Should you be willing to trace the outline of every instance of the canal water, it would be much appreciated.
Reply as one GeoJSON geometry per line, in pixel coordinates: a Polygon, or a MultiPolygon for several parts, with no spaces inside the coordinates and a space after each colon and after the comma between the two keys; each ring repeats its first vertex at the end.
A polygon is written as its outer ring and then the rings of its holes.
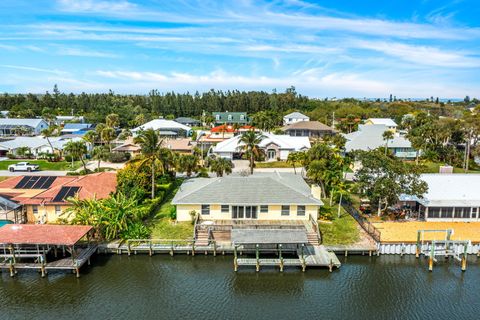
{"type": "Polygon", "coordinates": [[[60,272],[50,274],[44,279],[35,272],[20,272],[13,280],[5,271],[0,278],[0,319],[7,319],[244,319],[480,319],[480,259],[471,256],[467,272],[462,273],[458,264],[450,263],[436,265],[433,272],[428,272],[427,260],[417,260],[413,257],[385,256],[377,257],[356,256],[342,257],[342,268],[331,273],[323,269],[309,269],[304,273],[293,268],[281,273],[274,269],[264,269],[257,274],[252,268],[243,268],[237,273],[233,272],[232,256],[178,256],[158,255],[151,257],[144,255],[133,256],[99,255],[93,258],[91,267],[83,268],[82,277],[77,279],[74,275],[60,272]]]}

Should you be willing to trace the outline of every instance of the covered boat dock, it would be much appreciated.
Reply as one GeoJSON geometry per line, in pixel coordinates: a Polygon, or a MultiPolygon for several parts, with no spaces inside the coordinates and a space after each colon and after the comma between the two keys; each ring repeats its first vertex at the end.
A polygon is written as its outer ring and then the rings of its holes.
{"type": "Polygon", "coordinates": [[[50,270],[71,270],[78,278],[80,275],[79,270],[85,263],[90,264],[90,258],[97,251],[97,246],[90,242],[90,236],[93,228],[89,226],[61,225],[21,224],[9,224],[0,228],[0,270],[5,269],[10,271],[10,276],[15,276],[19,270],[36,270],[40,272],[43,278],[50,270]]]}

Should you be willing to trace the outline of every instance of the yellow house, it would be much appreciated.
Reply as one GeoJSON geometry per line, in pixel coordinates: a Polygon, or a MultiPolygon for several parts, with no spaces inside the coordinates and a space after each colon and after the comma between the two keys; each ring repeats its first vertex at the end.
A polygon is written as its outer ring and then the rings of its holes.
{"type": "Polygon", "coordinates": [[[172,201],[176,205],[178,221],[190,221],[197,215],[203,220],[209,220],[213,221],[224,220],[237,221],[241,220],[258,221],[259,225],[263,221],[300,221],[317,220],[319,208],[323,204],[320,199],[321,189],[317,186],[309,187],[300,175],[296,175],[292,173],[259,173],[248,176],[231,176],[212,178],[198,178],[186,180],[182,185],[172,201]]]}
{"type": "Polygon", "coordinates": [[[388,118],[370,118],[366,120],[365,120],[364,124],[367,125],[384,125],[386,126],[388,130],[392,131],[395,134],[398,126],[392,119],[388,118]]]}
{"type": "Polygon", "coordinates": [[[57,223],[61,219],[65,219],[69,218],[63,213],[70,205],[67,198],[74,197],[81,199],[92,198],[101,199],[107,197],[116,190],[116,172],[103,172],[82,176],[21,176],[13,177],[4,181],[0,182],[0,202],[7,203],[16,209],[9,215],[7,211],[5,214],[6,219],[16,223],[57,223]]]}

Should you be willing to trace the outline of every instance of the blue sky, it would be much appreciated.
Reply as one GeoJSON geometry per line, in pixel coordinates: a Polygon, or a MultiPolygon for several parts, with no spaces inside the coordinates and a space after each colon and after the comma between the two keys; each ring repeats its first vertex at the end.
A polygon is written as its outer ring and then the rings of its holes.
{"type": "Polygon", "coordinates": [[[296,0],[274,1],[215,1],[63,0],[1,0],[0,5],[0,92],[43,92],[51,89],[55,83],[65,92],[105,92],[110,89],[120,93],[147,93],[152,89],[181,92],[214,89],[267,90],[283,90],[293,84],[300,93],[314,97],[386,97],[391,93],[399,97],[424,97],[461,98],[465,96],[480,96],[480,0],[376,0],[310,1],[296,0]]]}

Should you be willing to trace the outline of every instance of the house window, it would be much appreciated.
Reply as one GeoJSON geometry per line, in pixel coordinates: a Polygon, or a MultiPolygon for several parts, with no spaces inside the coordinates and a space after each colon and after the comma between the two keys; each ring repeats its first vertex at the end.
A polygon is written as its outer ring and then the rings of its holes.
{"type": "Polygon", "coordinates": [[[260,208],[260,212],[263,213],[268,213],[268,205],[261,205],[260,208]]]}
{"type": "Polygon", "coordinates": [[[453,208],[451,207],[442,207],[442,218],[452,218],[453,216],[453,208]]]}
{"type": "Polygon", "coordinates": [[[62,213],[61,206],[57,205],[55,205],[55,212],[58,216],[59,215],[62,213]]]}
{"type": "Polygon", "coordinates": [[[440,207],[429,207],[428,210],[428,217],[431,218],[440,218],[440,207]]]}
{"type": "Polygon", "coordinates": [[[302,206],[297,206],[297,215],[300,216],[305,216],[305,213],[306,209],[304,205],[300,205],[302,206]]]}
{"type": "Polygon", "coordinates": [[[228,119],[230,122],[233,118],[232,117],[232,115],[228,115],[228,119]]]}
{"type": "Polygon", "coordinates": [[[220,116],[218,113],[216,116],[215,114],[215,118],[217,121],[220,120],[220,116]]]}
{"type": "Polygon", "coordinates": [[[202,205],[201,208],[201,214],[204,215],[209,215],[210,213],[210,205],[202,205]]]}
{"type": "Polygon", "coordinates": [[[33,205],[32,208],[33,214],[38,214],[38,206],[37,205],[33,205]]]}
{"type": "Polygon", "coordinates": [[[284,216],[288,216],[290,213],[290,206],[288,205],[282,205],[281,208],[281,215],[284,216]]]}
{"type": "Polygon", "coordinates": [[[221,205],[221,213],[229,213],[230,209],[229,211],[229,205],[221,205]]]}
{"type": "Polygon", "coordinates": [[[240,115],[240,120],[243,120],[241,121],[245,120],[245,115],[240,115]]]}

